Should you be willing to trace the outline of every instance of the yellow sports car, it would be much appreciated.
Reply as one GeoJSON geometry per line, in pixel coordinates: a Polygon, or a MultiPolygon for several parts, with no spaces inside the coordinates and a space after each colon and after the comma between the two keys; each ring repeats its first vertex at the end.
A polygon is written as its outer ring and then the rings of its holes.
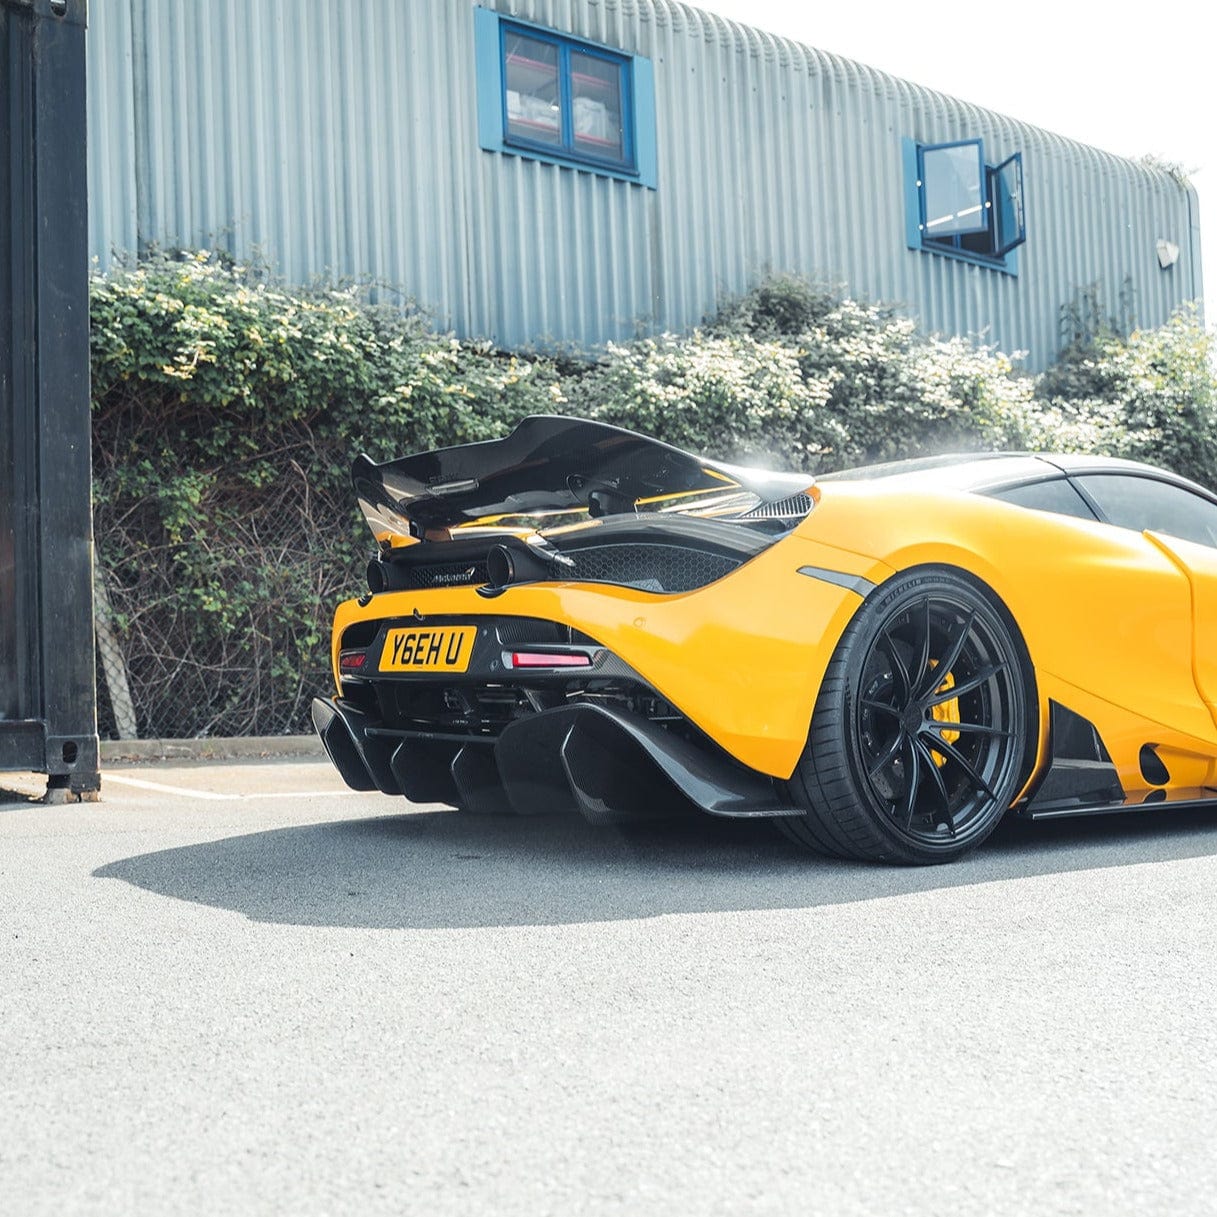
{"type": "Polygon", "coordinates": [[[735,468],[602,423],[538,415],[502,439],[353,467],[356,492],[378,545],[364,596],[338,606],[331,645],[337,696],[314,701],[313,719],[330,758],[350,786],[478,811],[577,811],[596,823],[693,810],[723,816],[771,816],[794,840],[830,855],[908,863],[946,862],[980,843],[1008,810],[1033,819],[1217,800],[1217,497],[1180,477],[1132,462],[1094,458],[997,454],[950,456],[858,469],[823,477],[735,468]]]}

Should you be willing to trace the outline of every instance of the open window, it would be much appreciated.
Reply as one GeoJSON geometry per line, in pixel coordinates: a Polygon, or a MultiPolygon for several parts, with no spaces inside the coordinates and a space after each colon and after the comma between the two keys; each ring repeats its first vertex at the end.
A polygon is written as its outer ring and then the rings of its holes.
{"type": "Polygon", "coordinates": [[[1021,152],[1015,153],[996,166],[986,163],[983,139],[926,145],[905,140],[906,216],[909,248],[955,256],[1016,274],[1012,253],[1026,238],[1021,152]]]}

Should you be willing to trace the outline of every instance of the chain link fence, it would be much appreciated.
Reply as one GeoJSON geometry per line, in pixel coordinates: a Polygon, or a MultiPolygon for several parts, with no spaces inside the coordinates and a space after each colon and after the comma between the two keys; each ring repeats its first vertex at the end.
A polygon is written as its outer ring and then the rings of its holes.
{"type": "Polygon", "coordinates": [[[228,504],[219,495],[199,510],[224,515],[223,528],[183,528],[179,537],[167,538],[159,513],[138,502],[99,503],[95,515],[97,550],[95,581],[99,732],[102,738],[188,738],[284,734],[310,731],[309,708],[313,696],[330,690],[329,629],[335,603],[360,591],[361,553],[367,550],[351,516],[350,495],[319,496],[300,466],[289,467],[281,481],[250,496],[247,486],[228,504]]]}

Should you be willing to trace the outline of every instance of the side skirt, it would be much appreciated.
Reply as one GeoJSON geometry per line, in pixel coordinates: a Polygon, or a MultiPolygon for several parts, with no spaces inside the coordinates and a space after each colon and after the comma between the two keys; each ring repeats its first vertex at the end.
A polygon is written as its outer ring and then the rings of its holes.
{"type": "Polygon", "coordinates": [[[1211,807],[1217,808],[1217,789],[1203,788],[1182,788],[1172,792],[1152,791],[1141,800],[1126,799],[1120,802],[1070,807],[1051,807],[1035,811],[1025,810],[1020,813],[1025,818],[1036,821],[1075,817],[1142,811],[1157,808],[1184,810],[1211,807]]]}
{"type": "Polygon", "coordinates": [[[1137,811],[1157,807],[1185,809],[1217,805],[1217,789],[1202,787],[1153,790],[1138,799],[1129,798],[1121,785],[1110,755],[1093,723],[1059,703],[1051,700],[1049,727],[1051,760],[1032,797],[1015,809],[1017,814],[1032,821],[1137,811]]]}

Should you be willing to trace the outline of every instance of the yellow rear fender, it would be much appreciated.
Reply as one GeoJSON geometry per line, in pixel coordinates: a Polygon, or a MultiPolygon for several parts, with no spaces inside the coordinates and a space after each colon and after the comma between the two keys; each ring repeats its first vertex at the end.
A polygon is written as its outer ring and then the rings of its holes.
{"type": "Polygon", "coordinates": [[[797,535],[781,540],[714,584],[684,594],[660,595],[616,585],[548,582],[513,585],[489,602],[469,586],[383,593],[364,603],[348,600],[336,610],[333,655],[335,683],[343,633],[357,622],[409,618],[417,612],[425,618],[496,615],[540,618],[573,626],[612,651],[736,760],[767,775],[785,778],[791,774],[803,748],[820,681],[838,641],[868,589],[893,573],[885,563],[797,535]]]}

